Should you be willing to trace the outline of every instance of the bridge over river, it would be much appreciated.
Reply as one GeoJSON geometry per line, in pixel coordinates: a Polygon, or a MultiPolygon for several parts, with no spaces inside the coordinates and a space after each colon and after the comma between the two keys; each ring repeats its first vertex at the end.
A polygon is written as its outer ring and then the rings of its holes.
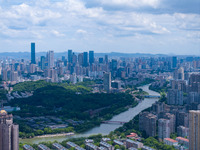
{"type": "Polygon", "coordinates": [[[102,121],[102,123],[109,124],[124,124],[129,122],[119,121],[102,121]]]}
{"type": "Polygon", "coordinates": [[[160,98],[160,95],[144,95],[144,98],[160,98]]]}

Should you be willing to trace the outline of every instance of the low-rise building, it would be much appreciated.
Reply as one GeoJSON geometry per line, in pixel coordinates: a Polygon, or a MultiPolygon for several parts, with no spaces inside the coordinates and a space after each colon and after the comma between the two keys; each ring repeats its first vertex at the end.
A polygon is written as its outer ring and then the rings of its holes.
{"type": "Polygon", "coordinates": [[[124,144],[124,143],[118,140],[113,140],[114,144],[116,145],[123,146],[124,144]]]}
{"type": "Polygon", "coordinates": [[[170,138],[165,138],[164,141],[165,144],[172,146],[178,145],[178,141],[174,140],[170,138]]]}
{"type": "Polygon", "coordinates": [[[129,147],[138,148],[142,148],[143,147],[143,143],[136,141],[132,141],[134,140],[127,139],[126,142],[126,148],[131,148],[129,147]]]}
{"type": "Polygon", "coordinates": [[[125,136],[128,138],[134,139],[138,139],[140,137],[135,133],[130,133],[130,135],[125,136]]]}
{"type": "Polygon", "coordinates": [[[152,148],[147,146],[143,146],[142,149],[143,150],[156,150],[152,148]]]}
{"type": "Polygon", "coordinates": [[[106,142],[111,141],[111,139],[109,138],[102,138],[101,141],[106,142]]]}
{"type": "Polygon", "coordinates": [[[85,149],[79,146],[74,143],[69,141],[69,142],[66,143],[66,147],[69,148],[73,147],[75,150],[85,150],[85,149]]]}
{"type": "Polygon", "coordinates": [[[66,143],[66,146],[68,149],[72,147],[75,148],[77,146],[79,146],[74,143],[69,141],[69,142],[66,143]]]}
{"type": "Polygon", "coordinates": [[[53,149],[60,150],[67,150],[67,148],[66,148],[61,145],[57,143],[53,143],[52,145],[53,149]]]}
{"type": "Polygon", "coordinates": [[[25,144],[23,147],[23,150],[36,150],[34,148],[29,145],[25,144]]]}
{"type": "Polygon", "coordinates": [[[98,150],[98,147],[95,145],[91,143],[86,143],[86,150],[98,150]]]}
{"type": "Polygon", "coordinates": [[[94,141],[95,140],[89,139],[85,139],[85,143],[93,143],[94,141]]]}
{"type": "Polygon", "coordinates": [[[189,146],[189,140],[185,138],[181,137],[177,137],[176,139],[178,142],[180,144],[188,148],[189,146]]]}
{"type": "Polygon", "coordinates": [[[98,150],[106,150],[106,148],[104,147],[100,147],[102,146],[98,147],[98,150]]]}
{"type": "Polygon", "coordinates": [[[129,150],[139,150],[137,148],[131,147],[129,148],[127,149],[129,150]]]}
{"type": "Polygon", "coordinates": [[[114,150],[114,147],[111,145],[105,142],[100,142],[100,146],[104,147],[105,148],[107,149],[105,150],[114,150]]]}
{"type": "Polygon", "coordinates": [[[49,150],[51,149],[46,146],[42,144],[39,144],[38,147],[39,150],[49,150]]]}

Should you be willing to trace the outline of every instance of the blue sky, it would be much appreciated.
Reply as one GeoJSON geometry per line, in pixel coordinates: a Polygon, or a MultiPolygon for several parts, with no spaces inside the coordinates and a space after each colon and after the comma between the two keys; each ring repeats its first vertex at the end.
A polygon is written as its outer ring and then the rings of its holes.
{"type": "Polygon", "coordinates": [[[36,42],[36,51],[44,51],[53,50],[56,52],[60,52],[67,51],[67,49],[72,49],[77,52],[92,50],[96,52],[124,52],[128,53],[179,54],[189,54],[200,55],[200,0],[0,0],[0,52],[5,52],[30,51],[30,42],[36,42]]]}

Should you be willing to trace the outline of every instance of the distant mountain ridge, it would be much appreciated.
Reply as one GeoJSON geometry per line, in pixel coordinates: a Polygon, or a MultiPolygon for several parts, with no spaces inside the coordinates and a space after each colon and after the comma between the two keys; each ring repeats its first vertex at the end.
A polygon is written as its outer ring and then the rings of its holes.
{"type": "MultiPolygon", "coordinates": [[[[166,55],[168,54],[157,54],[141,53],[123,53],[115,52],[112,52],[108,53],[94,53],[95,55],[95,57],[105,57],[103,56],[107,55],[110,57],[114,57],[112,58],[117,57],[162,57],[173,56],[172,54],[166,55]]],[[[20,59],[30,59],[31,55],[31,53],[29,52],[2,52],[1,54],[0,52],[0,56],[1,60],[3,58],[20,59]]],[[[55,58],[62,58],[60,57],[65,56],[67,59],[67,51],[65,52],[55,52],[54,54],[55,58]]],[[[48,52],[36,52],[36,58],[40,58],[42,56],[46,56],[46,53],[48,52]]],[[[79,54],[81,52],[75,52],[75,54],[79,54]]],[[[199,56],[194,56],[197,57],[199,56]]],[[[185,54],[184,56],[186,56],[185,54]]]]}

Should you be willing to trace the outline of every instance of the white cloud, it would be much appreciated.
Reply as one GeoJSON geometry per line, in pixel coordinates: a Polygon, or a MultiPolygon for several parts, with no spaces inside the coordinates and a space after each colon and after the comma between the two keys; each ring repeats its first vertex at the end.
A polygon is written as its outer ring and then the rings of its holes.
{"type": "Polygon", "coordinates": [[[56,44],[64,47],[63,41],[68,41],[72,46],[77,44],[81,39],[83,44],[79,47],[97,49],[109,47],[114,50],[121,49],[124,45],[127,50],[132,50],[132,43],[136,43],[138,50],[145,45],[142,41],[147,42],[147,49],[154,44],[161,43],[166,43],[171,40],[177,39],[185,42],[184,44],[190,45],[191,41],[187,40],[197,41],[199,38],[199,33],[194,30],[200,30],[200,14],[194,14],[176,13],[168,14],[167,13],[158,14],[143,12],[142,10],[148,8],[159,9],[162,4],[162,0],[93,0],[99,2],[98,5],[88,7],[88,0],[61,0],[57,1],[45,0],[41,2],[40,0],[29,0],[31,1],[19,0],[22,2],[8,6],[0,5],[0,39],[3,40],[13,39],[13,41],[18,40],[26,40],[30,39],[32,41],[39,39],[44,42],[50,40],[52,45],[55,41],[60,44],[56,44]],[[124,10],[128,7],[133,8],[128,11],[124,10]],[[118,7],[124,7],[124,9],[113,9],[118,7]],[[104,6],[112,6],[111,10],[109,7],[105,8],[104,6]],[[134,11],[140,9],[140,7],[142,12],[134,11]]]}
{"type": "Polygon", "coordinates": [[[81,34],[86,34],[87,32],[87,31],[80,29],[79,28],[76,32],[76,33],[81,34]]]}
{"type": "Polygon", "coordinates": [[[155,8],[157,8],[159,4],[159,0],[101,0],[102,5],[103,4],[110,5],[120,5],[132,7],[144,7],[149,6],[155,8]]]}
{"type": "Polygon", "coordinates": [[[65,34],[58,32],[60,31],[52,30],[51,32],[54,36],[59,37],[64,37],[65,35],[65,34]]]}

